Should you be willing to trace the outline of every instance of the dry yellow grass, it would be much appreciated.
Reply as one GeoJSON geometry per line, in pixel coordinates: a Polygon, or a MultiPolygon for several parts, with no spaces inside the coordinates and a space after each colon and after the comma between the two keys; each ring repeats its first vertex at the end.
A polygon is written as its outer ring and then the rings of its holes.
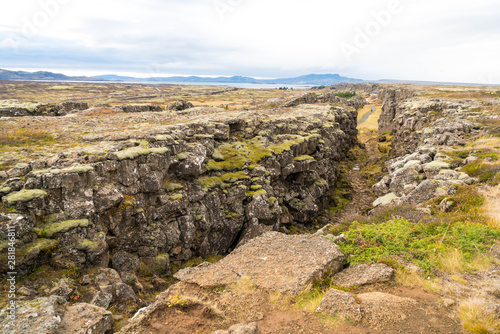
{"type": "Polygon", "coordinates": [[[312,286],[310,285],[303,290],[296,298],[297,303],[295,304],[298,308],[307,312],[314,313],[316,310],[319,304],[324,297],[326,292],[321,292],[314,290],[312,286]]]}
{"type": "Polygon", "coordinates": [[[498,137],[492,137],[488,138],[481,138],[475,141],[468,142],[465,147],[465,149],[475,149],[480,150],[496,148],[500,148],[500,138],[498,137]]]}
{"type": "Polygon", "coordinates": [[[486,334],[487,333],[500,333],[500,319],[485,307],[485,302],[479,299],[471,299],[460,304],[458,315],[462,321],[464,329],[472,333],[486,334]]]}
{"type": "Polygon", "coordinates": [[[395,274],[395,280],[397,284],[401,284],[402,286],[411,287],[420,287],[427,291],[434,292],[442,292],[442,282],[441,278],[437,277],[432,277],[434,278],[428,277],[426,278],[418,273],[414,273],[403,269],[396,269],[395,274]]]}
{"type": "Polygon", "coordinates": [[[481,271],[485,270],[492,264],[493,260],[491,256],[484,254],[479,254],[471,261],[467,261],[464,257],[463,253],[456,249],[454,251],[445,253],[439,255],[439,269],[452,274],[457,274],[466,272],[472,270],[477,271],[481,271]]]}
{"type": "MultiPolygon", "coordinates": [[[[361,132],[366,131],[378,131],[378,121],[380,117],[382,111],[381,109],[381,105],[376,105],[376,111],[372,114],[370,115],[366,121],[362,123],[358,126],[358,130],[361,132]]],[[[367,113],[371,111],[371,105],[367,105],[362,109],[358,111],[358,121],[367,113]]]]}
{"type": "Polygon", "coordinates": [[[481,193],[485,198],[485,203],[483,207],[484,213],[490,218],[488,221],[488,225],[495,228],[500,229],[500,184],[499,186],[493,187],[485,186],[479,189],[481,193]]]}

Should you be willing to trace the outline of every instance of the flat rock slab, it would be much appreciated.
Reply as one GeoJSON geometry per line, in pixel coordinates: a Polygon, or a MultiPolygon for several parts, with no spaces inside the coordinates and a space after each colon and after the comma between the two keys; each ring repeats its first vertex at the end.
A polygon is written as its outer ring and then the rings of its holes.
{"type": "Polygon", "coordinates": [[[14,325],[10,326],[9,321],[11,320],[9,316],[9,311],[7,308],[3,308],[0,312],[0,332],[4,334],[16,334],[20,333],[27,334],[37,334],[41,333],[48,334],[59,334],[58,330],[61,319],[65,311],[65,305],[66,301],[61,296],[51,296],[49,297],[44,297],[25,302],[20,302],[17,311],[16,317],[14,321],[14,325]]]}
{"type": "Polygon", "coordinates": [[[315,235],[287,235],[276,232],[268,232],[236,249],[229,255],[215,264],[204,263],[199,266],[181,270],[173,276],[181,281],[197,284],[205,288],[211,288],[234,283],[242,277],[248,277],[256,285],[262,288],[298,295],[314,278],[320,278],[328,271],[335,273],[341,270],[344,257],[335,244],[325,238],[315,235]]]}
{"type": "Polygon", "coordinates": [[[110,333],[112,329],[113,323],[112,313],[100,307],[84,303],[78,303],[68,308],[62,319],[58,332],[58,334],[103,334],[110,333]]]}
{"type": "Polygon", "coordinates": [[[353,321],[357,322],[361,321],[362,317],[360,302],[356,299],[354,294],[347,292],[335,289],[330,289],[317,307],[316,312],[328,314],[333,315],[337,315],[345,319],[349,319],[353,321]]]}
{"type": "Polygon", "coordinates": [[[349,268],[335,275],[332,280],[332,285],[339,287],[350,287],[354,286],[361,285],[390,280],[393,274],[394,270],[390,267],[382,263],[372,264],[374,265],[360,264],[349,268]]]}
{"type": "Polygon", "coordinates": [[[396,296],[394,295],[378,292],[372,292],[356,295],[361,302],[361,306],[363,315],[363,319],[370,323],[378,324],[380,323],[404,320],[411,314],[412,310],[417,304],[416,300],[409,298],[396,296]]]}
{"type": "Polygon", "coordinates": [[[385,323],[403,320],[410,316],[413,308],[418,304],[414,299],[378,292],[372,292],[360,294],[356,296],[354,294],[334,289],[330,289],[317,307],[316,312],[337,316],[356,322],[365,321],[372,324],[379,325],[385,323]]]}

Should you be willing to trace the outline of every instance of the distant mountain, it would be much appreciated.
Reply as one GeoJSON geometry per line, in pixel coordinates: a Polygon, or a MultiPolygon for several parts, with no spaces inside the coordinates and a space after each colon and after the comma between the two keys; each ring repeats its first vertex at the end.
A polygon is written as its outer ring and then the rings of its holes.
{"type": "Polygon", "coordinates": [[[145,79],[112,75],[93,76],[96,79],[100,79],[135,82],[133,81],[150,82],[179,83],[225,83],[229,84],[234,83],[265,84],[280,84],[284,85],[288,84],[301,85],[331,85],[339,83],[352,82],[363,82],[363,80],[344,77],[337,74],[310,74],[293,78],[271,79],[257,79],[250,77],[239,76],[225,77],[204,77],[194,76],[184,77],[180,76],[166,77],[154,77],[145,79]]]}
{"type": "Polygon", "coordinates": [[[305,85],[312,85],[316,86],[323,85],[331,85],[339,83],[352,82],[363,82],[363,80],[344,77],[337,74],[313,74],[305,75],[293,78],[271,79],[257,79],[250,77],[241,76],[223,77],[208,77],[190,76],[186,77],[182,76],[164,77],[138,78],[127,76],[121,76],[112,74],[89,77],[81,76],[68,76],[61,74],[44,71],[33,72],[13,71],[0,69],[0,80],[25,80],[29,81],[33,80],[74,81],[102,81],[125,82],[137,82],[180,83],[204,83],[208,84],[212,83],[233,84],[240,83],[248,84],[305,85]]]}
{"type": "Polygon", "coordinates": [[[264,80],[264,83],[275,84],[294,84],[301,85],[299,84],[310,85],[332,85],[340,83],[353,82],[364,82],[364,80],[345,77],[341,76],[338,74],[310,74],[292,78],[278,79],[264,80]]]}
{"type": "Polygon", "coordinates": [[[103,80],[101,79],[95,79],[87,77],[75,77],[44,71],[32,72],[16,71],[12,71],[0,69],[0,80],[24,80],[28,81],[37,80],[42,80],[65,81],[92,81],[103,80]]]}

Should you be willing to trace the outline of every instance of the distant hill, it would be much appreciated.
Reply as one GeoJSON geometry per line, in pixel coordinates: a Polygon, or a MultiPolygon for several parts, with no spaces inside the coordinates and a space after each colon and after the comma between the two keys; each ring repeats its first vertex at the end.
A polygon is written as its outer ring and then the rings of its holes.
{"type": "Polygon", "coordinates": [[[145,79],[141,78],[125,77],[113,75],[94,76],[93,78],[100,79],[123,81],[160,82],[181,83],[225,83],[229,84],[234,83],[265,84],[276,84],[313,85],[331,85],[339,83],[352,82],[363,82],[363,80],[340,76],[339,74],[310,74],[293,78],[271,79],[257,79],[250,77],[239,76],[225,77],[204,77],[194,76],[184,77],[180,76],[166,77],[154,77],[145,79]]]}
{"type": "Polygon", "coordinates": [[[339,74],[313,74],[305,75],[293,78],[271,79],[257,79],[250,77],[241,76],[223,77],[208,77],[190,76],[186,77],[182,76],[164,77],[138,78],[127,76],[122,76],[111,74],[88,77],[80,76],[68,76],[61,74],[44,71],[33,72],[13,71],[0,69],[0,80],[43,80],[66,81],[103,81],[126,82],[149,82],[172,83],[221,83],[225,84],[246,83],[250,84],[303,85],[331,85],[339,83],[354,82],[363,82],[363,80],[340,76],[339,74]]]}
{"type": "Polygon", "coordinates": [[[17,71],[12,71],[0,69],[0,80],[24,80],[28,81],[35,80],[42,80],[65,81],[96,81],[102,79],[96,79],[88,77],[76,77],[68,76],[61,74],[44,71],[33,72],[17,71]]]}

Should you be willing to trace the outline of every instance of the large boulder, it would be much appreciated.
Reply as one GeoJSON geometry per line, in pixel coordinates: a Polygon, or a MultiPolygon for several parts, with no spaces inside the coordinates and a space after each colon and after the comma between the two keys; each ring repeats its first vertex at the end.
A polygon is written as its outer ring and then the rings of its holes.
{"type": "Polygon", "coordinates": [[[252,323],[244,324],[237,324],[232,326],[227,330],[219,330],[212,333],[213,334],[261,334],[261,333],[258,327],[257,323],[253,322],[252,323]]]}
{"type": "Polygon", "coordinates": [[[235,250],[229,255],[215,264],[204,263],[196,267],[183,269],[176,273],[173,277],[185,282],[198,284],[203,287],[210,288],[237,282],[241,277],[247,277],[256,285],[263,288],[288,293],[295,295],[299,293],[316,278],[320,278],[327,272],[337,273],[342,267],[344,256],[335,244],[325,238],[315,235],[287,235],[276,232],[269,232],[248,242],[235,250]]]}
{"type": "Polygon", "coordinates": [[[195,107],[194,106],[192,103],[184,100],[179,100],[169,104],[166,106],[166,110],[170,110],[179,111],[191,108],[195,107]]]}
{"type": "Polygon", "coordinates": [[[111,334],[112,332],[113,320],[112,313],[104,309],[97,306],[84,303],[80,303],[69,307],[63,317],[57,332],[59,334],[111,334]]]}
{"type": "Polygon", "coordinates": [[[348,268],[338,273],[333,277],[332,281],[332,285],[345,288],[390,280],[392,278],[394,271],[391,267],[381,263],[369,265],[365,264],[360,264],[353,267],[348,268]]]}
{"type": "Polygon", "coordinates": [[[0,326],[3,334],[16,334],[20,333],[27,334],[56,334],[63,333],[58,330],[63,315],[65,310],[65,299],[59,296],[49,296],[22,303],[19,303],[15,318],[11,318],[11,310],[7,306],[0,311],[0,326]]]}

